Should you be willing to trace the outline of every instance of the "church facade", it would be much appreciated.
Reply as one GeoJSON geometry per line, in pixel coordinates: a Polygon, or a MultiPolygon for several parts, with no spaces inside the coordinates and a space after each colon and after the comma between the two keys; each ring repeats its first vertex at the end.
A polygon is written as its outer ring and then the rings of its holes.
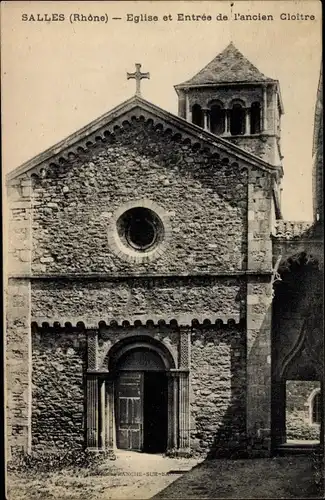
{"type": "Polygon", "coordinates": [[[168,113],[137,95],[7,175],[9,216],[6,349],[7,419],[8,453],[62,451],[68,448],[113,454],[120,448],[177,455],[199,454],[215,456],[269,456],[277,446],[285,441],[285,381],[288,376],[320,381],[322,376],[320,317],[322,311],[320,280],[322,273],[322,218],[313,225],[284,222],[281,213],[281,179],[283,175],[279,125],[283,111],[279,82],[263,75],[231,44],[192,79],[175,87],[179,104],[178,116],[168,113]],[[308,348],[311,330],[320,348],[308,348]],[[297,274],[306,289],[297,295],[297,274]],[[317,313],[318,322],[306,314],[312,306],[317,313]],[[282,304],[286,299],[293,306],[290,316],[282,304]],[[311,304],[306,298],[310,289],[315,290],[311,304]],[[306,367],[293,374],[296,366],[306,367]]]}

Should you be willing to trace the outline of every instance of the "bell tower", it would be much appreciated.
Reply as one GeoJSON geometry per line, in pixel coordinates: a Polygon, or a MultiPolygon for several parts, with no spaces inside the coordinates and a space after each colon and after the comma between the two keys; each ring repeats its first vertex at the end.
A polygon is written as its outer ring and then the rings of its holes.
{"type": "Polygon", "coordinates": [[[284,112],[278,81],[267,77],[242,55],[232,42],[225,49],[191,79],[175,86],[178,97],[178,110],[179,116],[196,125],[235,144],[275,166],[281,166],[282,160],[280,137],[281,133],[281,117],[284,112]]]}

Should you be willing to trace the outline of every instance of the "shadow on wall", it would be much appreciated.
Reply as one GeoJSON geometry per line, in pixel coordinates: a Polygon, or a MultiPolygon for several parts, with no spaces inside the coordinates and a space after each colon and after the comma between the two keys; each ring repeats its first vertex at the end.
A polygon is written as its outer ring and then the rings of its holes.
{"type": "MultiPolygon", "coordinates": [[[[285,261],[280,268],[281,281],[277,284],[274,301],[272,337],[273,345],[272,349],[273,369],[272,373],[273,381],[274,420],[275,424],[273,430],[273,446],[284,443],[287,438],[292,438],[292,432],[286,436],[286,381],[290,380],[301,381],[320,381],[323,377],[323,299],[322,274],[318,268],[318,262],[310,255],[303,252],[294,255],[285,261]]],[[[323,426],[323,416],[320,424],[323,426]]]]}
{"type": "Polygon", "coordinates": [[[246,347],[242,338],[230,339],[231,357],[231,396],[228,407],[225,413],[214,437],[213,442],[207,455],[208,459],[225,457],[230,458],[243,458],[247,456],[246,429],[246,399],[245,395],[246,373],[245,364],[246,366],[246,347]]]}
{"type": "Polygon", "coordinates": [[[49,328],[48,330],[40,333],[34,332],[32,337],[33,359],[33,366],[32,381],[33,385],[32,404],[32,448],[33,452],[63,452],[69,449],[78,449],[83,450],[84,446],[83,434],[84,430],[84,375],[86,368],[86,339],[84,333],[76,332],[59,331],[49,328]]]}
{"type": "Polygon", "coordinates": [[[237,328],[227,328],[217,332],[213,329],[197,330],[192,333],[192,385],[191,389],[194,393],[191,405],[191,413],[195,430],[191,432],[191,446],[194,452],[207,453],[208,458],[228,456],[243,456],[245,451],[245,439],[246,435],[245,422],[245,383],[246,376],[245,361],[246,357],[245,336],[245,330],[242,324],[237,328]]]}

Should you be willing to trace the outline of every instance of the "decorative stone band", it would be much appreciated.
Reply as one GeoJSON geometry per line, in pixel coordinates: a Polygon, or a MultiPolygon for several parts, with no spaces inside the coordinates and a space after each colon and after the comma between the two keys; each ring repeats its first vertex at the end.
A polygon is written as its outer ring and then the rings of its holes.
{"type": "Polygon", "coordinates": [[[137,328],[143,327],[152,328],[177,328],[180,326],[191,326],[195,328],[204,327],[202,328],[215,326],[219,328],[229,327],[233,328],[241,325],[245,322],[245,318],[239,318],[239,312],[231,317],[218,315],[217,317],[211,316],[208,318],[201,315],[194,316],[190,315],[180,315],[173,319],[167,321],[159,317],[151,317],[133,320],[119,319],[108,321],[92,319],[77,319],[73,318],[57,321],[47,318],[33,318],[31,325],[34,330],[44,330],[51,329],[59,331],[62,329],[69,330],[89,330],[109,328],[128,328],[132,327],[137,328]]]}
{"type": "Polygon", "coordinates": [[[313,222],[307,221],[287,221],[281,220],[276,222],[275,229],[274,227],[273,237],[281,239],[285,239],[300,238],[304,236],[309,236],[313,226],[313,222]]]}
{"type": "Polygon", "coordinates": [[[171,134],[176,143],[190,144],[194,151],[204,150],[212,154],[233,167],[238,169],[247,168],[254,163],[259,168],[278,177],[282,175],[282,168],[274,167],[260,159],[256,158],[237,147],[207,131],[204,131],[195,125],[189,123],[185,120],[164,111],[141,98],[133,98],[117,107],[99,119],[68,137],[48,150],[35,157],[7,175],[7,184],[15,183],[15,178],[22,174],[33,178],[35,182],[46,175],[47,168],[55,166],[68,164],[98,145],[112,141],[138,121],[145,123],[147,127],[153,128],[160,134],[171,134]]]}

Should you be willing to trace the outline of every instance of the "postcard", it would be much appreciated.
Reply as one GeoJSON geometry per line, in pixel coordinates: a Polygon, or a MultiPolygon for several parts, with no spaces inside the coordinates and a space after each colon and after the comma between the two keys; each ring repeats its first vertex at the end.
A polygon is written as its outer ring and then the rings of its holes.
{"type": "Polygon", "coordinates": [[[323,195],[323,143],[321,2],[315,1],[185,1],[30,1],[1,3],[2,61],[4,296],[6,494],[8,499],[161,499],[323,497],[324,476],[323,195]]]}

